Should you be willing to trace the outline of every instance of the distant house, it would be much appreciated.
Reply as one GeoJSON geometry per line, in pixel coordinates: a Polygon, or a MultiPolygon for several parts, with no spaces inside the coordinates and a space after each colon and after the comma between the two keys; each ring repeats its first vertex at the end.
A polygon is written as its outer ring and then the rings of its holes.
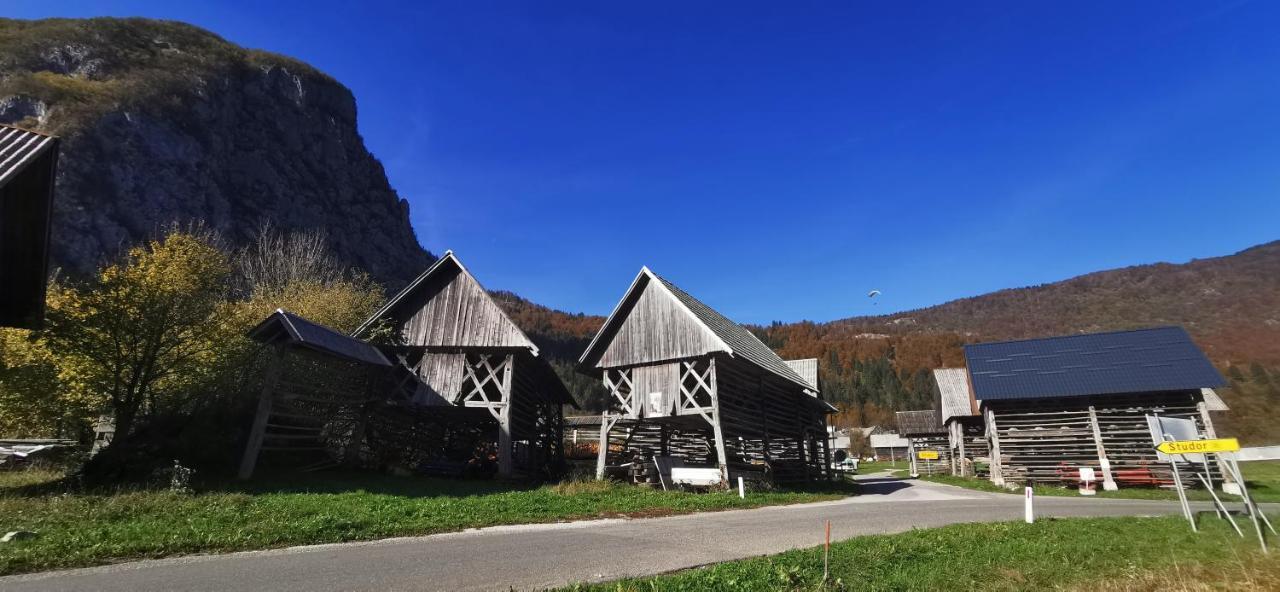
{"type": "Polygon", "coordinates": [[[965,356],[974,398],[978,400],[991,450],[991,480],[998,485],[1014,482],[1075,482],[1080,467],[1094,468],[1108,490],[1123,485],[1163,485],[1171,483],[1171,469],[1157,460],[1144,416],[1150,414],[1194,420],[1204,436],[1215,437],[1210,411],[1226,408],[1211,389],[1225,385],[1225,380],[1180,326],[1145,329],[965,345],[965,356]]]}
{"type": "Polygon", "coordinates": [[[973,398],[969,387],[967,371],[963,368],[947,368],[933,370],[935,395],[941,423],[947,434],[952,475],[965,476],[986,476],[986,468],[989,461],[985,429],[982,419],[978,412],[978,402],[973,398]]]}
{"type": "Polygon", "coordinates": [[[54,189],[58,157],[59,138],[0,124],[0,326],[34,329],[42,326],[44,316],[54,189]]]}
{"type": "Polygon", "coordinates": [[[911,475],[936,475],[950,472],[951,457],[947,434],[941,423],[937,412],[933,410],[897,411],[896,416],[899,433],[908,440],[908,453],[911,463],[911,475]],[[937,458],[920,458],[932,454],[937,458]]]}
{"type": "Polygon", "coordinates": [[[879,460],[883,460],[887,459],[891,461],[904,460],[908,458],[909,454],[909,441],[896,433],[876,433],[869,436],[870,445],[875,451],[876,455],[879,460]]]}
{"type": "Polygon", "coordinates": [[[648,465],[655,456],[673,458],[673,462],[719,469],[722,482],[736,475],[786,482],[828,479],[830,462],[825,415],[835,410],[820,397],[816,360],[786,362],[751,333],[666,280],[643,267],[580,359],[579,371],[601,379],[610,393],[608,407],[601,420],[601,439],[610,445],[600,447],[596,476],[619,475],[636,459],[648,465]]]}

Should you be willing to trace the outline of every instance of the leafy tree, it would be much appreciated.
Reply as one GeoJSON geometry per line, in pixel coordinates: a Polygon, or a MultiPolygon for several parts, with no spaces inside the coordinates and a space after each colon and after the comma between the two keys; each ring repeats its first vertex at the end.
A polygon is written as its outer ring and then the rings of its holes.
{"type": "Polygon", "coordinates": [[[209,237],[178,230],[161,239],[131,249],[121,260],[102,269],[94,286],[62,287],[49,296],[47,343],[57,362],[61,384],[84,401],[96,401],[115,415],[116,442],[127,439],[138,417],[182,404],[184,397],[197,390],[192,387],[211,381],[229,332],[219,313],[225,310],[231,264],[209,237]]]}

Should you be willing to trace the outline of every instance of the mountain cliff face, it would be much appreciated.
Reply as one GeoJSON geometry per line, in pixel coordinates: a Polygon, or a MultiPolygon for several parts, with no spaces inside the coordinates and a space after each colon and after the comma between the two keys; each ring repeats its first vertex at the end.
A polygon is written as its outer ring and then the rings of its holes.
{"type": "Polygon", "coordinates": [[[102,259],[172,223],[200,221],[223,232],[234,243],[243,243],[268,219],[282,229],[324,228],[338,256],[393,288],[416,276],[433,258],[419,246],[408,219],[408,204],[391,189],[382,166],[366,149],[356,127],[356,104],[350,91],[331,78],[294,59],[239,47],[194,26],[166,21],[103,18],[84,20],[0,21],[0,121],[64,136],[55,207],[53,263],[73,273],[91,272],[102,259]]]}

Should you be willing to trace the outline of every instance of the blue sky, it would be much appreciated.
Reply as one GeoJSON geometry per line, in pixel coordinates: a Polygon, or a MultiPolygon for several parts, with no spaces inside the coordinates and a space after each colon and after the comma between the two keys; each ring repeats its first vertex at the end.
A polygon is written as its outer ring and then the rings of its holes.
{"type": "Polygon", "coordinates": [[[572,311],[607,314],[641,265],[645,264],[739,322],[822,320],[911,309],[1003,288],[1044,283],[1110,267],[1224,255],[1280,236],[1280,6],[1269,2],[714,3],[260,2],[10,0],[3,13],[16,17],[130,15],[183,20],[207,28],[234,42],[307,60],[351,87],[358,101],[360,131],[401,195],[409,201],[420,242],[436,253],[452,248],[488,288],[513,290],[539,303],[572,311]],[[875,306],[865,296],[871,288],[883,291],[875,306]]]}

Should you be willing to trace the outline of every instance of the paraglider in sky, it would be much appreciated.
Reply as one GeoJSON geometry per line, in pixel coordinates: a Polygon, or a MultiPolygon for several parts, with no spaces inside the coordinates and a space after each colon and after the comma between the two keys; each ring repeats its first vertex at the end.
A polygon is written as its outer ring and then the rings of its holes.
{"type": "Polygon", "coordinates": [[[878,290],[872,290],[868,293],[867,297],[873,300],[873,306],[879,304],[874,299],[882,293],[878,290]]]}

